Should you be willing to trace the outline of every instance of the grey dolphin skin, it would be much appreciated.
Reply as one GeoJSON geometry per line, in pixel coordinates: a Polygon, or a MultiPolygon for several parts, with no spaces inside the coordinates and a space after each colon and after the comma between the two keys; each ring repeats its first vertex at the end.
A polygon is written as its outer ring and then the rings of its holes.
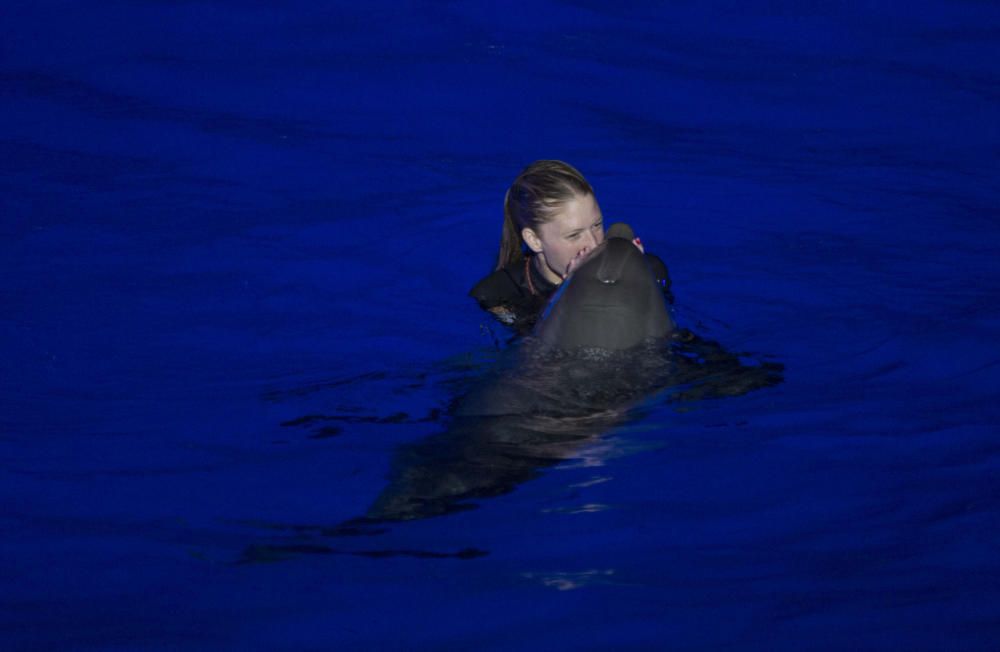
{"type": "Polygon", "coordinates": [[[625,225],[614,225],[609,230],[609,237],[589,255],[560,287],[547,308],[536,330],[537,336],[549,347],[568,348],[583,347],[610,350],[621,350],[636,346],[651,338],[664,338],[675,329],[663,296],[643,254],[629,239],[613,236],[617,232],[632,233],[625,225]]]}

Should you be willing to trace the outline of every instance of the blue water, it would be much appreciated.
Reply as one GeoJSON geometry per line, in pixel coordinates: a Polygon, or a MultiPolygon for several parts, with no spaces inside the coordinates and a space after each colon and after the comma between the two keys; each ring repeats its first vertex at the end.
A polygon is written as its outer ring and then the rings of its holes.
{"type": "Polygon", "coordinates": [[[502,650],[988,650],[1000,635],[1000,183],[1000,7],[986,2],[847,3],[523,2],[488,7],[477,3],[160,2],[6,3],[0,11],[0,642],[4,650],[314,650],[367,649],[502,650]],[[627,220],[671,269],[679,323],[754,361],[784,364],[784,382],[739,396],[680,403],[653,397],[640,411],[540,475],[465,512],[395,524],[369,536],[333,536],[323,530],[363,514],[383,488],[396,450],[442,431],[446,406],[495,364],[497,330],[465,294],[495,258],[504,190],[519,170],[537,157],[566,159],[588,175],[608,220],[627,220]],[[266,545],[298,546],[300,553],[247,558],[266,545]]]}

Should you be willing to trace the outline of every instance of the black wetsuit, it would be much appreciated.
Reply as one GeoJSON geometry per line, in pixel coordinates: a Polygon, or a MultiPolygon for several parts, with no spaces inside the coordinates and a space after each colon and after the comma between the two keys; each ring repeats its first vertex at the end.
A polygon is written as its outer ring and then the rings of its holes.
{"type": "MultiPolygon", "coordinates": [[[[523,260],[493,272],[479,281],[469,292],[482,308],[490,312],[500,321],[520,334],[528,333],[545,307],[549,299],[558,287],[539,274],[530,256],[523,260]]],[[[655,255],[646,254],[646,258],[669,304],[673,303],[670,278],[665,263],[655,255]]]]}

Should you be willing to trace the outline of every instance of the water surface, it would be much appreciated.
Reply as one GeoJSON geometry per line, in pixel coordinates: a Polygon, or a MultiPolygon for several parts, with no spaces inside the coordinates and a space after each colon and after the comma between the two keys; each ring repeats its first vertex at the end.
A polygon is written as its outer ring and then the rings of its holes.
{"type": "Polygon", "coordinates": [[[1000,12],[989,3],[719,4],[526,2],[490,9],[461,4],[373,2],[356,7],[310,3],[16,3],[3,9],[0,48],[0,353],[1,641],[10,650],[606,649],[975,650],[992,648],[1000,620],[998,369],[1000,12]],[[757,362],[783,363],[784,383],[739,396],[678,402],[659,396],[563,461],[471,510],[396,524],[353,538],[328,530],[363,513],[384,487],[395,452],[447,428],[446,407],[494,366],[502,333],[464,294],[494,260],[503,191],[520,168],[538,157],[567,159],[589,176],[607,218],[627,220],[672,270],[678,322],[757,362]],[[299,553],[246,556],[266,545],[295,545],[299,553]]]}

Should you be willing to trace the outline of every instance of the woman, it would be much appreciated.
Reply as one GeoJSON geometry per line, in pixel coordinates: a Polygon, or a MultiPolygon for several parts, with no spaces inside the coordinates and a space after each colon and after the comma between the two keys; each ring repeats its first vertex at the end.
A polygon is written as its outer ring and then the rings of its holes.
{"type": "MultiPolygon", "coordinates": [[[[603,218],[592,187],[576,169],[563,161],[541,160],[531,164],[520,173],[507,192],[504,203],[504,222],[499,252],[495,270],[476,284],[470,292],[483,308],[520,333],[527,332],[535,322],[550,297],[586,252],[604,241],[603,218]]],[[[659,258],[647,253],[651,268],[671,303],[670,282],[666,267],[659,258]]]]}

